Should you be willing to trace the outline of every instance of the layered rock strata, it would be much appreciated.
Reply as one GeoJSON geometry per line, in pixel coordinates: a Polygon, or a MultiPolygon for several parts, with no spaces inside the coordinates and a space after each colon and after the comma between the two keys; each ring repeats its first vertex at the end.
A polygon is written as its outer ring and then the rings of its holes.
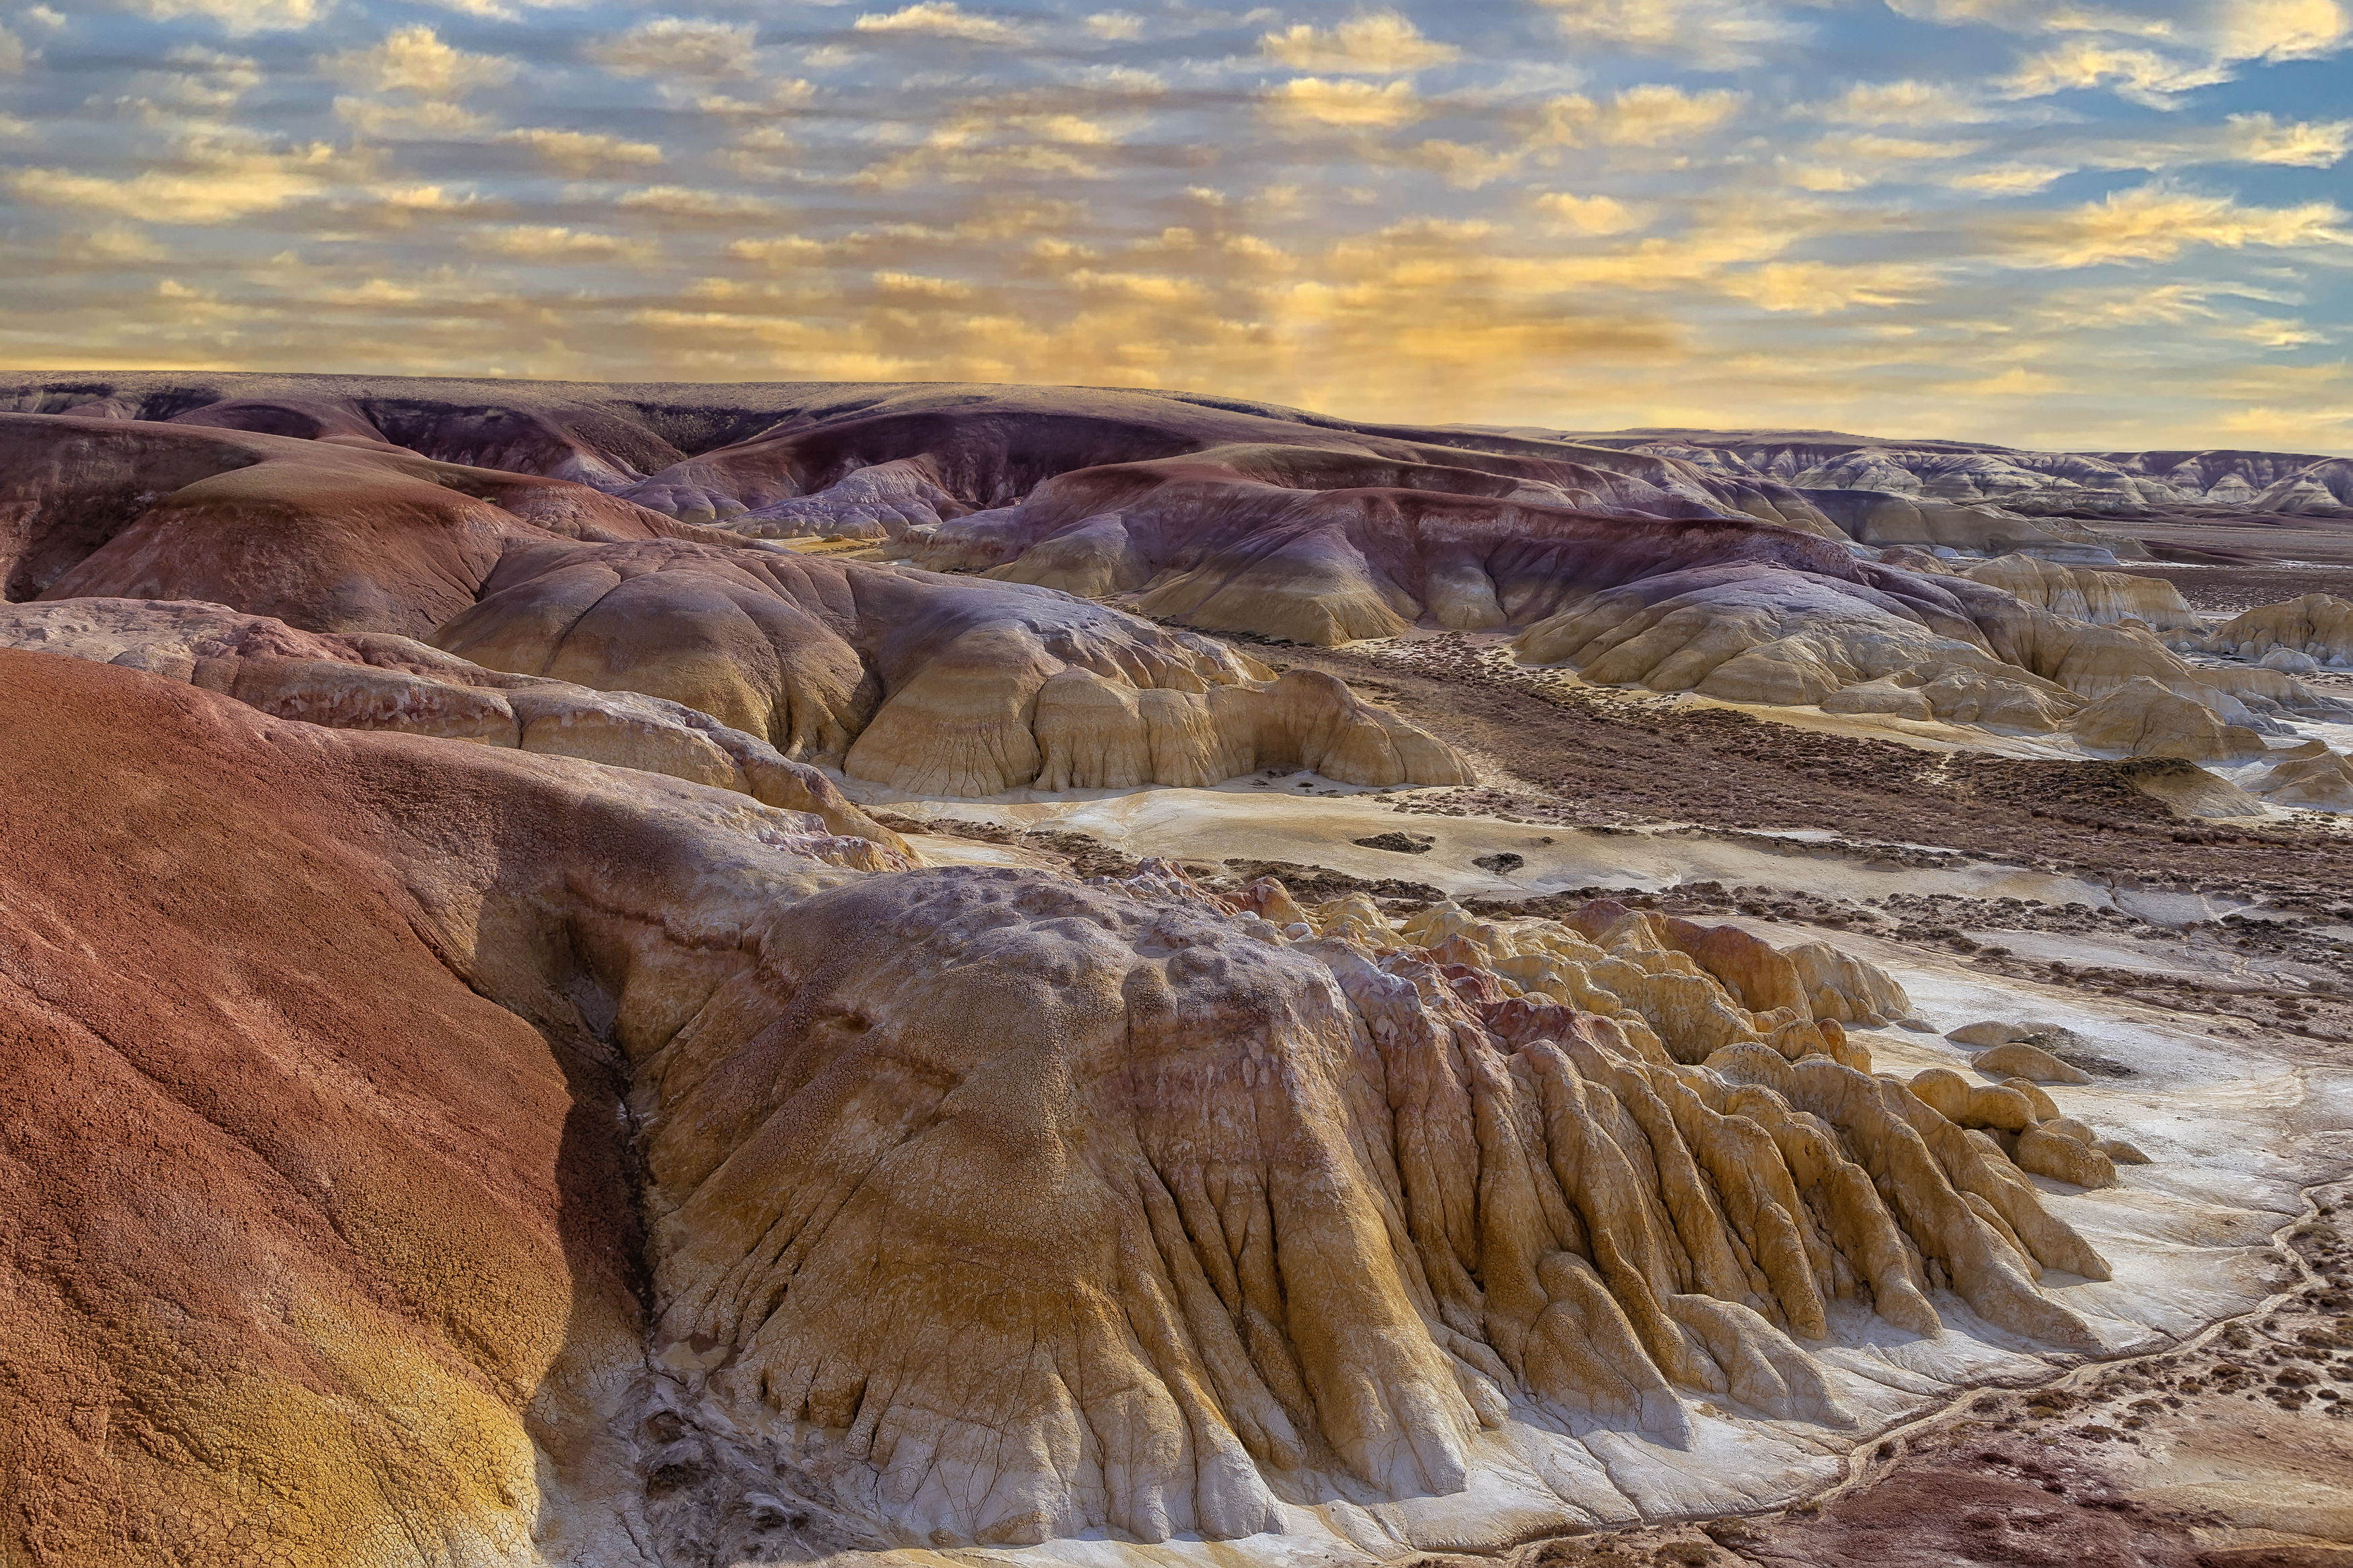
{"type": "Polygon", "coordinates": [[[1472,775],[1451,750],[1394,714],[1358,700],[1342,682],[1310,671],[1280,676],[1221,644],[1044,590],[957,582],[902,568],[666,541],[636,545],[516,550],[501,563],[480,602],[433,634],[436,645],[481,665],[665,696],[771,742],[782,752],[910,793],[982,796],[1031,784],[1049,789],[1206,784],[1265,767],[1307,767],[1344,783],[1381,785],[1463,783],[1472,775]]]}

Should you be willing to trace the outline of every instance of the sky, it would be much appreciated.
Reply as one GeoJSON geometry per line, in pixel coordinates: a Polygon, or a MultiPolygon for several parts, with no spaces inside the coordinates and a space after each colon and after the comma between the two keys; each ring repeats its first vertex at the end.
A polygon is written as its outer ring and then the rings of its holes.
{"type": "Polygon", "coordinates": [[[2236,447],[2353,456],[2353,0],[1425,0],[1394,6],[689,0],[686,8],[584,0],[0,0],[0,368],[200,368],[608,380],[965,380],[1164,387],[1274,401],[1355,418],[1597,430],[1653,426],[1824,428],[2091,450],[2236,447]]]}

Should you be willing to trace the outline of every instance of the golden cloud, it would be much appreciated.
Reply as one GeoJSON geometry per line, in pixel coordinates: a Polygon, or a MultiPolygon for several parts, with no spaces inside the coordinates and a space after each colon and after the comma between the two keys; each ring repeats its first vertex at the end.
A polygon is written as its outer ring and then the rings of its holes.
{"type": "Polygon", "coordinates": [[[668,216],[728,220],[771,219],[783,216],[784,208],[767,199],[744,193],[717,191],[671,185],[660,185],[628,191],[618,197],[616,205],[624,209],[655,212],[668,216]]]}
{"type": "Polygon", "coordinates": [[[2346,400],[2333,406],[2301,405],[2294,406],[2250,405],[2227,413],[2220,420],[2220,428],[2237,439],[2233,444],[2304,452],[2340,452],[2353,449],[2353,388],[2340,387],[2337,393],[2346,400]]]}
{"type": "Polygon", "coordinates": [[[1360,130],[1390,129],[1411,122],[1423,115],[1424,108],[1407,83],[1399,81],[1378,87],[1365,82],[1301,76],[1269,90],[1261,100],[1274,118],[1295,124],[1317,124],[1360,130]]]}
{"type": "Polygon", "coordinates": [[[1724,293],[1776,312],[1799,311],[1818,315],[1864,306],[1891,306],[1914,302],[1933,285],[1936,276],[1931,268],[1907,265],[1838,265],[1810,261],[1777,263],[1725,275],[1717,285],[1724,293]]]}
{"type": "Polygon", "coordinates": [[[1726,124],[1739,112],[1746,100],[1742,93],[1722,89],[1692,93],[1670,85],[1648,84],[1628,88],[1604,105],[1578,94],[1552,99],[1545,106],[1538,141],[1570,146],[1591,145],[1652,148],[1694,140],[1726,124]]]}
{"type": "Polygon", "coordinates": [[[216,23],[234,37],[262,31],[302,30],[322,20],[332,8],[332,0],[131,0],[128,9],[150,20],[167,21],[188,17],[205,17],[216,23]]]}
{"type": "Polygon", "coordinates": [[[336,166],[333,150],[322,143],[292,154],[192,151],[189,163],[178,169],[151,167],[132,179],[115,180],[53,168],[26,168],[5,177],[17,197],[36,205],[85,208],[146,221],[194,225],[219,225],[278,209],[324,195],[336,166]]]}
{"type": "Polygon", "coordinates": [[[445,43],[430,26],[417,25],[396,30],[373,47],[345,51],[317,61],[322,72],[362,92],[409,92],[424,98],[457,98],[477,89],[507,85],[516,77],[519,62],[503,57],[469,52],[445,43]]]}
{"type": "Polygon", "coordinates": [[[592,262],[649,259],[654,249],[649,241],[552,225],[515,225],[477,230],[468,235],[465,242],[472,248],[511,259],[537,262],[592,262]]]}
{"type": "Polygon", "coordinates": [[[1763,46],[1797,37],[1797,30],[1768,7],[1742,0],[1538,0],[1556,16],[1561,30],[1569,37],[1649,53],[1672,54],[1704,69],[1721,69],[1755,60],[1763,46]]]}
{"type": "Polygon", "coordinates": [[[940,301],[960,301],[972,299],[976,291],[971,284],[958,280],[898,271],[877,271],[871,275],[871,283],[881,294],[940,301]]]}
{"type": "Polygon", "coordinates": [[[587,55],[616,75],[680,77],[711,79],[752,74],[757,28],[752,24],[733,24],[673,17],[656,17],[623,34],[600,39],[587,48],[587,55]]]}
{"type": "Polygon", "coordinates": [[[1451,63],[1461,58],[1460,48],[1427,38],[1411,20],[1393,10],[1357,16],[1324,30],[1303,23],[1261,38],[1261,53],[1268,58],[1300,70],[1366,75],[1400,75],[1451,63]]]}
{"type": "Polygon", "coordinates": [[[851,25],[858,32],[927,36],[977,43],[1009,44],[1020,42],[1027,35],[1024,29],[995,17],[965,11],[953,0],[920,0],[891,14],[862,14],[851,25]]]}
{"type": "Polygon", "coordinates": [[[1996,247],[2029,267],[2075,268],[2116,262],[2169,260],[2194,245],[2235,249],[2252,246],[2276,248],[2353,246],[2353,234],[2345,227],[2347,215],[2331,204],[2315,203],[2283,208],[2243,207],[2233,200],[2153,184],[2111,194],[2107,198],[2063,212],[2017,215],[1992,227],[1996,247]]]}
{"type": "Polygon", "coordinates": [[[2267,112],[2232,115],[2227,118],[2224,144],[2230,156],[2245,162],[2318,168],[2334,166],[2353,148],[2353,121],[2279,123],[2267,112]]]}
{"type": "Polygon", "coordinates": [[[2185,59],[2146,48],[2115,46],[2087,37],[2069,41],[2023,60],[2004,86],[2014,97],[2044,97],[2063,91],[2111,87],[2124,97],[2161,106],[2179,94],[2229,79],[2230,71],[2221,63],[2185,59]]]}
{"type": "Polygon", "coordinates": [[[1604,237],[1636,231],[1647,226],[1651,218],[1651,209],[1639,205],[1630,205],[1607,195],[1582,196],[1563,192],[1538,195],[1532,204],[1563,230],[1588,236],[1604,237]]]}
{"type": "Polygon", "coordinates": [[[503,132],[497,140],[527,147],[545,164],[565,173],[585,175],[608,169],[655,166],[664,162],[661,149],[656,144],[627,141],[615,135],[548,128],[522,128],[503,132]]]}
{"type": "Polygon", "coordinates": [[[2223,11],[2221,46],[2228,58],[2279,61],[2318,58],[2343,48],[2353,40],[2353,16],[2339,0],[2235,0],[2223,11]]]}
{"type": "Polygon", "coordinates": [[[2028,195],[2037,192],[2073,171],[2069,167],[2007,162],[1947,176],[1944,183],[1952,188],[1987,196],[2006,196],[2028,195]]]}
{"type": "Polygon", "coordinates": [[[1994,118],[1994,112],[1970,96],[1945,84],[1904,79],[1882,83],[1856,83],[1836,100],[1818,106],[1817,111],[1822,118],[1839,122],[1873,127],[1899,126],[1919,128],[1937,125],[1981,122],[1994,118]]]}

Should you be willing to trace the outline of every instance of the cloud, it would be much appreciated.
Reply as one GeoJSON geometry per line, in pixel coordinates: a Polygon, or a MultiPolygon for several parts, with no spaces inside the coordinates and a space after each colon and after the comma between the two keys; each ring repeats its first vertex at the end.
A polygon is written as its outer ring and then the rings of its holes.
{"type": "Polygon", "coordinates": [[[2061,9],[2015,12],[2010,5],[1988,2],[1982,16],[1968,0],[1946,0],[1936,10],[1936,20],[1992,20],[2015,31],[2068,35],[2064,40],[2023,59],[2005,85],[2015,97],[2041,97],[2062,91],[2106,88],[2131,100],[2169,110],[2189,90],[2234,79],[2242,64],[2324,58],[2353,44],[2353,14],[2341,0],[2208,0],[2179,16],[2138,17],[2127,13],[2061,9]]]}
{"type": "Polygon", "coordinates": [[[18,198],[38,205],[79,207],[150,222],[192,225],[220,225],[274,210],[324,195],[333,170],[333,151],[322,144],[297,153],[277,154],[195,150],[182,168],[151,168],[129,179],[116,180],[56,168],[26,168],[5,178],[18,198]]]}
{"type": "Polygon", "coordinates": [[[23,71],[29,57],[26,47],[19,37],[4,26],[0,26],[0,76],[16,75],[23,71]]]}
{"type": "Polygon", "coordinates": [[[317,63],[327,75],[360,91],[410,93],[426,98],[457,98],[479,88],[504,86],[514,79],[519,68],[515,60],[492,55],[470,53],[445,43],[431,26],[417,25],[393,31],[375,46],[323,58],[317,63]]]}
{"type": "Polygon", "coordinates": [[[1701,70],[1725,70],[1757,60],[1766,46],[1798,38],[1802,33],[1776,11],[1747,0],[1538,0],[1555,14],[1560,31],[1574,40],[1643,53],[1672,56],[1701,70]]]}
{"type": "Polygon", "coordinates": [[[333,0],[129,0],[128,10],[149,20],[166,21],[196,16],[211,19],[234,37],[259,32],[303,30],[327,18],[333,7],[333,0]]]}
{"type": "Polygon", "coordinates": [[[469,247],[494,255],[523,261],[565,262],[644,259],[652,249],[648,242],[603,233],[552,225],[516,225],[477,230],[466,237],[469,247]]]}
{"type": "Polygon", "coordinates": [[[547,128],[527,128],[508,131],[496,139],[501,142],[522,145],[533,152],[543,163],[562,172],[586,175],[607,169],[659,165],[664,156],[658,144],[628,141],[614,135],[547,128]]]}
{"type": "Polygon", "coordinates": [[[2190,247],[2293,248],[2353,246],[2353,232],[2346,229],[2347,215],[2331,204],[2315,203],[2279,208],[2242,206],[2232,199],[2153,184],[2111,194],[2106,199],[2063,212],[2015,215],[1993,228],[1997,247],[2032,268],[2076,268],[2111,263],[2168,261],[2190,247]]]}
{"type": "Polygon", "coordinates": [[[756,218],[771,219],[783,216],[783,209],[771,201],[748,194],[704,190],[671,185],[648,187],[623,194],[616,204],[623,209],[653,211],[668,216],[737,220],[756,218]]]}
{"type": "Polygon", "coordinates": [[[1912,303],[1935,282],[1935,273],[1927,268],[1910,265],[1836,265],[1815,261],[1773,263],[1725,275],[1716,285],[1723,292],[1776,312],[1800,311],[1819,315],[1862,306],[1890,306],[1912,303]]]}
{"type": "Polygon", "coordinates": [[[1434,139],[1419,142],[1405,153],[1402,161],[1412,166],[1435,170],[1458,189],[1474,190],[1518,171],[1525,161],[1525,150],[1516,148],[1498,149],[1434,139]]]}
{"type": "Polygon", "coordinates": [[[898,271],[877,271],[871,275],[872,285],[880,291],[887,295],[946,302],[968,300],[976,295],[976,289],[971,284],[958,280],[898,271]]]}
{"type": "Polygon", "coordinates": [[[1947,390],[1959,395],[1983,396],[2039,396],[2067,390],[2067,383],[2059,378],[2017,366],[1989,377],[1947,384],[1947,390]]]}
{"type": "MultiPolygon", "coordinates": [[[[2219,423],[2220,429],[2247,445],[2293,452],[2334,452],[2353,448],[2353,395],[2348,395],[2345,402],[2334,407],[2306,405],[2293,406],[2247,405],[2222,416],[2219,423]]],[[[2339,387],[2340,396],[2353,390],[2339,387]]]]}
{"type": "Polygon", "coordinates": [[[491,122],[488,117],[456,103],[438,100],[390,101],[358,96],[338,95],[332,101],[333,112],[361,137],[373,140],[447,140],[470,137],[488,131],[491,122]]]}
{"type": "Polygon", "coordinates": [[[665,16],[651,19],[623,34],[600,39],[587,47],[586,55],[614,74],[624,76],[671,76],[710,79],[752,74],[757,29],[754,25],[665,16]]]}
{"type": "Polygon", "coordinates": [[[2007,162],[1947,176],[1944,183],[1952,188],[1987,196],[2011,196],[2031,195],[2075,171],[2072,167],[2007,162]]]}
{"type": "Polygon", "coordinates": [[[861,14],[851,26],[858,32],[924,36],[982,43],[1010,44],[1023,41],[1028,30],[989,16],[964,11],[954,0],[921,0],[898,11],[885,14],[861,14]]]}
{"type": "Polygon", "coordinates": [[[2319,168],[2331,167],[2343,159],[2353,145],[2353,121],[2279,124],[2268,112],[2229,115],[2224,138],[2225,153],[2233,160],[2252,163],[2319,168]]]}
{"type": "Polygon", "coordinates": [[[1631,232],[1648,226],[1651,216],[1650,209],[1640,205],[1630,205],[1607,195],[1581,196],[1562,192],[1537,195],[1533,205],[1563,230],[1588,236],[1609,236],[1631,232]]]}
{"type": "Polygon", "coordinates": [[[1345,20],[1328,30],[1300,23],[1281,33],[1269,33],[1261,39],[1261,53],[1268,58],[1297,69],[1361,75],[1401,75],[1451,63],[1461,58],[1460,48],[1427,38],[1410,19],[1392,10],[1345,20]]]}
{"type": "Polygon", "coordinates": [[[1837,100],[1817,106],[1815,112],[1827,121],[1862,126],[1922,128],[1947,124],[1978,123],[1996,118],[1996,113],[1973,96],[1947,84],[1905,79],[1882,83],[1856,83],[1837,100]]]}
{"type": "Polygon", "coordinates": [[[1302,76],[1267,91],[1262,100],[1274,118],[1298,124],[1320,124],[1353,129],[1388,129],[1412,122],[1425,111],[1408,84],[1399,80],[1382,87],[1356,81],[1302,76]]]}
{"type": "Polygon", "coordinates": [[[1785,160],[1782,165],[1785,176],[1800,188],[1820,192],[1857,191],[1887,180],[1917,179],[1916,165],[1926,163],[1947,162],[1970,156],[1983,149],[1982,142],[1886,136],[1869,132],[1837,134],[1821,138],[1805,148],[1803,160],[1785,160]]]}
{"type": "Polygon", "coordinates": [[[1082,268],[1068,275],[1067,281],[1079,289],[1113,294],[1133,300],[1166,304],[1187,304],[1201,300],[1206,292],[1201,283],[1192,279],[1164,275],[1129,272],[1104,272],[1082,268]]]}
{"type": "Polygon", "coordinates": [[[2341,50],[2353,41],[2353,15],[2340,0],[2235,0],[2223,12],[2221,47],[2227,58],[2273,61],[2316,58],[2341,50]]]}
{"type": "Polygon", "coordinates": [[[568,8],[588,4],[591,0],[518,0],[512,5],[501,0],[424,0],[440,9],[490,20],[512,22],[521,20],[524,11],[533,9],[568,8]]]}
{"type": "Polygon", "coordinates": [[[1085,29],[1091,37],[1109,41],[1127,41],[1140,37],[1144,28],[1144,18],[1129,13],[1110,11],[1092,15],[1085,19],[1085,29]]]}
{"type": "Polygon", "coordinates": [[[1654,148],[1688,141],[1724,126],[1742,110],[1746,95],[1729,90],[1711,90],[1694,94],[1671,85],[1647,84],[1629,88],[1601,106],[1578,94],[1555,99],[1545,106],[1545,139],[1566,146],[1590,145],[1654,148]]]}
{"type": "Polygon", "coordinates": [[[2123,97],[2154,107],[2172,108],[2179,94],[2230,79],[2228,67],[2218,61],[2188,59],[2146,48],[2113,46],[2092,39],[2074,39],[2025,59],[2003,85],[2014,97],[2028,98],[2047,96],[2063,91],[2110,88],[2123,97]]]}
{"type": "Polygon", "coordinates": [[[263,83],[265,77],[256,58],[185,44],[169,50],[159,63],[164,68],[141,72],[130,81],[136,96],[120,101],[137,107],[151,123],[169,120],[165,109],[186,110],[199,117],[216,116],[231,108],[263,83]]]}

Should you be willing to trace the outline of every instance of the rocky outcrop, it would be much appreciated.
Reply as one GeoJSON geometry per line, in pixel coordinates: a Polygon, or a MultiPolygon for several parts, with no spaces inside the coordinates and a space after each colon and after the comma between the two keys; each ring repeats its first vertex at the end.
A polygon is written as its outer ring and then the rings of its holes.
{"type": "Polygon", "coordinates": [[[738,1424],[797,1419],[876,1480],[849,1493],[912,1540],[1008,1545],[1105,1527],[1139,1539],[1247,1536],[1271,1525],[1277,1501],[1357,1485],[1387,1496],[1458,1491],[1482,1463],[1483,1438],[1535,1410],[1682,1443],[1702,1396],[1836,1430],[1849,1419],[1806,1344],[1823,1335],[1825,1303],[1852,1297],[1918,1333],[1938,1330],[1927,1289],[1947,1278],[1980,1314],[2036,1338],[2088,1346],[2088,1331],[2033,1283],[2040,1267],[2106,1272],[2001,1156],[1896,1084],[1840,1061],[1838,1025],[1809,1017],[1798,967],[1751,939],[1598,905],[1574,923],[1482,921],[1444,907],[1396,930],[1361,896],[1304,910],[1267,883],[1227,904],[1152,868],[1124,887],[1078,888],[1017,872],[927,872],[818,894],[765,942],[760,973],[792,1005],[773,1028],[752,992],[729,994],[727,1030],[696,1023],[645,1059],[660,1314],[656,1332],[738,1424]]]}
{"type": "Polygon", "coordinates": [[[1356,700],[1341,681],[1306,671],[1278,678],[1220,644],[1053,593],[1018,585],[969,583],[893,566],[826,561],[778,552],[658,541],[642,545],[517,550],[499,565],[480,602],[435,632],[434,643],[481,666],[661,696],[770,742],[781,752],[906,792],[983,796],[1033,784],[1049,789],[1208,784],[1268,766],[1313,768],[1345,783],[1381,785],[1467,783],[1471,773],[1448,748],[1394,715],[1356,700]]]}
{"type": "Polygon", "coordinates": [[[391,445],[324,437],[313,439],[191,425],[0,413],[0,576],[8,598],[125,597],[221,602],[313,631],[383,631],[419,637],[469,605],[507,543],[520,540],[620,540],[686,535],[684,525],[578,483],[434,462],[391,445]]]}
{"type": "Polygon", "coordinates": [[[2247,611],[2214,628],[2203,644],[2209,650],[2263,660],[2282,651],[2306,656],[2316,663],[2342,667],[2353,663],[2353,603],[2325,594],[2315,594],[2247,611]]]}
{"type": "Polygon", "coordinates": [[[2204,624],[2173,584],[2159,578],[2064,565],[2026,555],[2012,554],[1980,563],[1956,563],[1957,572],[1971,580],[2002,589],[2021,602],[2063,616],[2100,625],[2133,623],[2159,633],[2204,631],[2204,624]]]}
{"type": "MultiPolygon", "coordinates": [[[[2031,733],[2070,730],[2093,751],[2217,760],[2261,753],[2263,733],[2287,733],[2287,718],[2353,718],[2353,707],[2272,669],[2192,668],[2135,616],[2108,625],[2037,607],[2001,589],[1951,572],[1889,571],[1844,577],[1745,564],[1657,574],[1589,597],[1519,634],[1512,648],[1524,664],[1568,666],[1597,685],[1634,685],[1760,705],[1820,705],[1827,712],[1944,722],[2031,733]]],[[[2052,588],[2065,571],[2030,563],[2043,593],[2063,602],[2099,589],[2052,588]]]]}
{"type": "Polygon", "coordinates": [[[2128,756],[2169,757],[2199,762],[2234,762],[2263,755],[2268,745],[2262,734],[2248,727],[2222,723],[2209,707],[2175,693],[2155,679],[2141,677],[2109,691],[2074,717],[2072,732],[2087,748],[2128,756]]]}
{"type": "Polygon", "coordinates": [[[627,691],[605,692],[565,682],[486,669],[408,638],[386,634],[311,634],[214,605],[115,599],[80,599],[54,604],[0,605],[0,647],[64,656],[142,670],[230,696],[271,716],[344,730],[391,731],[633,768],[745,795],[775,807],[815,815],[832,833],[867,841],[888,853],[860,863],[871,869],[906,864],[907,844],[849,802],[825,773],[692,708],[627,691]]]}
{"type": "Polygon", "coordinates": [[[2250,789],[2271,805],[2338,811],[2353,810],[2353,758],[2323,750],[2316,755],[2292,757],[2279,762],[2249,784],[2250,789]]]}

